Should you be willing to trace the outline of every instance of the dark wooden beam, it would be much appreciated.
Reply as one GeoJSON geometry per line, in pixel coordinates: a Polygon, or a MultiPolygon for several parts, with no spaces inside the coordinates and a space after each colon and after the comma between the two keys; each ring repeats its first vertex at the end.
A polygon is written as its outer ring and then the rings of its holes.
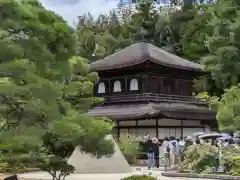
{"type": "Polygon", "coordinates": [[[119,122],[118,120],[116,124],[118,125],[116,125],[117,129],[117,138],[119,141],[120,135],[120,129],[119,122]]]}
{"type": "Polygon", "coordinates": [[[159,130],[158,126],[159,128],[158,119],[157,117],[156,119],[156,136],[157,138],[159,134],[158,130],[159,130]]]}
{"type": "Polygon", "coordinates": [[[122,79],[129,78],[130,78],[130,79],[143,76],[145,74],[141,73],[138,73],[140,74],[132,75],[125,75],[110,77],[106,78],[102,78],[99,80],[104,81],[108,80],[107,81],[122,79]]]}
{"type": "MultiPolygon", "coordinates": [[[[161,114],[158,114],[154,115],[150,115],[152,116],[148,115],[144,116],[145,115],[138,117],[127,117],[129,118],[114,119],[117,121],[125,121],[140,120],[155,119],[155,118],[162,119],[162,118],[167,119],[173,119],[173,117],[168,117],[161,114]]],[[[217,120],[210,117],[208,118],[207,116],[201,117],[201,114],[199,118],[198,115],[202,113],[196,113],[195,116],[195,118],[191,117],[192,118],[184,117],[174,117],[174,119],[177,118],[176,121],[180,120],[199,121],[214,122],[217,120]]],[[[186,112],[184,113],[188,113],[190,112],[186,112]]],[[[115,118],[111,118],[109,119],[113,119],[115,118]]]]}
{"type": "Polygon", "coordinates": [[[183,137],[183,120],[181,120],[181,137],[183,137]]]}
{"type": "Polygon", "coordinates": [[[111,93],[111,82],[108,78],[107,82],[108,80],[108,87],[109,85],[108,89],[108,93],[111,93]]]}
{"type": "Polygon", "coordinates": [[[137,126],[139,127],[133,126],[119,126],[119,129],[130,129],[145,128],[149,128],[153,129],[158,128],[162,129],[167,128],[203,128],[203,126],[157,126],[154,125],[150,126],[137,126]]]}
{"type": "Polygon", "coordinates": [[[138,135],[139,131],[138,133],[139,122],[138,121],[140,120],[135,120],[136,122],[137,134],[138,135]]]}
{"type": "MultiPolygon", "coordinates": [[[[125,76],[125,92],[127,92],[131,90],[129,89],[128,88],[128,76],[125,76]]],[[[129,85],[129,87],[130,87],[130,86],[129,85]]]]}

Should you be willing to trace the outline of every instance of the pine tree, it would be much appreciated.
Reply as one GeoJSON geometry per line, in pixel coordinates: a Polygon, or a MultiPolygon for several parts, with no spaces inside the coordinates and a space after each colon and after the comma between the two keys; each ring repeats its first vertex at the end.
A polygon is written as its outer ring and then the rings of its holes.
{"type": "Polygon", "coordinates": [[[80,146],[81,150],[99,157],[113,153],[113,143],[105,140],[105,136],[111,132],[112,125],[102,118],[94,118],[84,115],[89,107],[100,100],[91,96],[93,84],[98,78],[96,73],[89,73],[89,66],[87,60],[79,57],[74,57],[75,53],[75,45],[74,32],[61,17],[54,13],[45,9],[37,0],[1,0],[0,5],[1,9],[0,14],[0,43],[1,47],[0,58],[0,101],[1,105],[0,110],[1,121],[0,144],[2,169],[7,171],[12,170],[16,172],[15,166],[35,168],[39,168],[48,172],[52,175],[54,179],[63,179],[68,174],[73,172],[74,168],[67,163],[67,159],[76,146],[80,146]],[[61,177],[56,177],[56,171],[62,171],[61,177]]]}
{"type": "Polygon", "coordinates": [[[131,18],[131,23],[135,32],[139,34],[139,33],[143,35],[143,37],[140,36],[143,40],[154,43],[154,38],[156,34],[156,28],[155,30],[156,24],[157,20],[158,22],[159,15],[156,10],[156,8],[154,4],[154,1],[150,0],[147,0],[143,1],[139,1],[136,7],[136,13],[133,14],[131,18]]]}

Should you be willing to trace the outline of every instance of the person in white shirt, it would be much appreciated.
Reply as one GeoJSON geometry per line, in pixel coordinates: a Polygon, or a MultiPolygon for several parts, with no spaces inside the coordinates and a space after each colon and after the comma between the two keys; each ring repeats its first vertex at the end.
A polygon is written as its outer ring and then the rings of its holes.
{"type": "Polygon", "coordinates": [[[143,138],[144,142],[148,142],[146,141],[150,140],[150,135],[147,133],[145,133],[143,138]]]}
{"type": "Polygon", "coordinates": [[[169,154],[170,148],[169,141],[168,137],[165,137],[161,147],[162,147],[164,155],[164,167],[165,171],[167,171],[167,167],[170,165],[169,158],[169,154]]]}
{"type": "Polygon", "coordinates": [[[170,137],[170,141],[169,145],[170,149],[170,164],[173,166],[177,165],[176,164],[176,158],[177,160],[176,156],[177,158],[178,148],[178,144],[177,139],[176,141],[174,137],[170,137]]]}
{"type": "Polygon", "coordinates": [[[183,157],[185,149],[185,142],[183,137],[180,137],[180,141],[178,143],[178,150],[179,160],[182,161],[183,161],[183,157]]]}
{"type": "Polygon", "coordinates": [[[224,141],[221,139],[219,139],[217,143],[217,145],[220,149],[221,148],[224,146],[224,141]]]}

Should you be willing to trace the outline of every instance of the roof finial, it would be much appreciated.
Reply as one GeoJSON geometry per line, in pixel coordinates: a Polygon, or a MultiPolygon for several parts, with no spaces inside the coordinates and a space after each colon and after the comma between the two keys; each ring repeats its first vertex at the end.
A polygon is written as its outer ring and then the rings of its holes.
{"type": "Polygon", "coordinates": [[[142,42],[146,42],[145,36],[146,32],[142,26],[140,29],[138,29],[134,36],[133,41],[134,39],[134,43],[142,42]]]}

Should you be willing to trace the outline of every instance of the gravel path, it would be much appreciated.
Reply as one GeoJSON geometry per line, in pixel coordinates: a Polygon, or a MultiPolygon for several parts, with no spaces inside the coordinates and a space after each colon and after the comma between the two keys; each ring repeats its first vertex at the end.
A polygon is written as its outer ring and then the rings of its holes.
{"type": "MultiPolygon", "coordinates": [[[[130,176],[134,174],[136,175],[138,174],[142,174],[139,172],[133,172],[133,173],[115,174],[73,174],[67,177],[66,180],[97,180],[101,179],[106,180],[120,180],[124,177],[130,176]]],[[[49,180],[52,178],[47,173],[43,172],[30,172],[32,173],[27,173],[19,175],[20,178],[32,179],[45,180],[49,180]]],[[[159,180],[199,180],[199,178],[179,178],[167,177],[161,176],[161,171],[149,171],[145,169],[143,169],[143,173],[146,174],[150,172],[151,172],[153,176],[158,177],[159,180]]],[[[210,180],[208,179],[203,179],[206,180],[210,180]]],[[[135,168],[134,169],[135,171],[135,168]]]]}

